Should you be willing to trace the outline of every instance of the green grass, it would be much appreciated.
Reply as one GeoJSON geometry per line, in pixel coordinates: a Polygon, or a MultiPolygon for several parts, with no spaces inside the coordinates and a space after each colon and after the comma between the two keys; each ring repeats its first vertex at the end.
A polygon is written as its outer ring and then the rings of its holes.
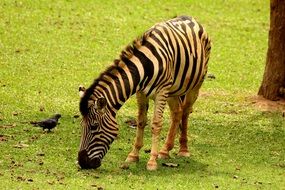
{"type": "MultiPolygon", "coordinates": [[[[55,1],[51,0],[41,1],[24,0],[20,1],[2,0],[0,4],[0,126],[0,189],[216,189],[285,189],[285,151],[285,130],[284,119],[279,112],[263,112],[254,107],[249,99],[256,94],[262,78],[267,47],[267,38],[269,26],[269,1],[226,0],[158,1],[80,1],[55,1]],[[216,80],[206,80],[201,90],[202,94],[195,105],[195,112],[191,115],[189,135],[190,140],[189,144],[192,156],[188,158],[176,158],[175,153],[178,147],[174,148],[170,161],[180,165],[176,168],[167,168],[160,166],[163,161],[159,160],[159,169],[154,172],[147,171],[145,166],[149,155],[142,150],[140,162],[125,170],[119,168],[130,150],[135,131],[125,124],[126,118],[134,118],[137,112],[135,98],[131,98],[118,113],[118,122],[120,126],[119,138],[115,141],[99,169],[81,171],[76,163],[80,137],[80,120],[72,117],[79,114],[78,84],[89,85],[118,55],[125,46],[155,23],[182,14],[195,16],[205,26],[213,41],[213,47],[208,71],[216,76],[216,80]],[[57,112],[62,114],[61,124],[51,133],[43,133],[40,129],[21,122],[43,119],[57,112]],[[25,144],[29,147],[14,148],[20,144],[25,144]]],[[[169,111],[167,108],[161,138],[165,138],[169,122],[169,111]]],[[[148,126],[146,133],[144,150],[150,148],[150,131],[148,126]]]]}

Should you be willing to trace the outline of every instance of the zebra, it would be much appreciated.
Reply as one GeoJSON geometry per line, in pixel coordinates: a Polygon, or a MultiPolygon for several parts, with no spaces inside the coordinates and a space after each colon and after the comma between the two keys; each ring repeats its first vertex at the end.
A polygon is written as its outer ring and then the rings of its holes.
{"type": "Polygon", "coordinates": [[[146,125],[148,107],[150,98],[154,100],[154,111],[151,125],[152,137],[152,143],[150,156],[147,166],[147,170],[155,170],[158,168],[156,159],[159,157],[164,158],[169,158],[169,152],[173,147],[176,134],[179,127],[181,132],[179,140],[180,146],[178,155],[187,157],[190,156],[187,145],[187,124],[189,115],[192,111],[192,107],[197,98],[199,90],[204,80],[207,70],[211,47],[211,41],[206,31],[193,17],[185,16],[179,16],[167,21],[158,23],[145,32],[142,36],[136,39],[121,52],[119,59],[115,59],[113,64],[106,69],[86,90],[82,85],[79,89],[80,97],[80,110],[82,117],[81,125],[82,129],[78,159],[79,166],[84,169],[97,168],[101,166],[101,162],[118,134],[118,125],[116,121],[116,114],[126,100],[136,93],[138,109],[136,137],[131,151],[126,158],[126,163],[137,162],[139,159],[139,152],[143,145],[144,129],[146,125]],[[167,137],[164,146],[158,152],[159,135],[162,128],[163,113],[167,101],[171,112],[171,122],[167,137]]]}

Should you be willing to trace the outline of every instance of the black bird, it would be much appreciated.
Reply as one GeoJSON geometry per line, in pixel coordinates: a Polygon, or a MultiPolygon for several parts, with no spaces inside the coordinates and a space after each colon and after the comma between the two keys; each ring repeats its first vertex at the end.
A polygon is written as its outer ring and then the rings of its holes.
{"type": "Polygon", "coordinates": [[[61,118],[61,114],[55,114],[54,116],[48,119],[41,121],[35,122],[33,121],[29,122],[35,126],[38,126],[43,128],[43,130],[48,129],[49,133],[50,131],[50,130],[56,127],[58,123],[59,118],[61,118]]]}

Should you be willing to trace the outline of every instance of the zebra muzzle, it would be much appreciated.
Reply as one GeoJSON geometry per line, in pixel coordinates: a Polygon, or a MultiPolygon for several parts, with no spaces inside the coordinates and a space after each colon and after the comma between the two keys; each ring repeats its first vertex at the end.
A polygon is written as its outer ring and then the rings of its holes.
{"type": "Polygon", "coordinates": [[[78,162],[81,168],[84,169],[95,169],[101,166],[101,160],[98,158],[91,159],[89,158],[86,150],[81,150],[80,152],[79,150],[78,157],[78,162]]]}

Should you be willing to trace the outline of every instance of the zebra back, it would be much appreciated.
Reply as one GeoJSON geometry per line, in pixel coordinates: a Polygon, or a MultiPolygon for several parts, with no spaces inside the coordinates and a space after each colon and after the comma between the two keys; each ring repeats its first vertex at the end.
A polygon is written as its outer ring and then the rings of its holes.
{"type": "Polygon", "coordinates": [[[83,115],[88,114],[88,102],[101,96],[106,97],[109,107],[118,110],[127,99],[133,94],[138,91],[144,91],[148,96],[153,94],[163,82],[175,82],[177,78],[181,79],[181,77],[188,78],[188,82],[182,83],[178,81],[180,88],[178,87],[171,92],[170,95],[184,95],[188,89],[193,88],[201,83],[207,71],[207,64],[209,59],[211,47],[211,41],[203,27],[192,17],[184,16],[180,16],[166,22],[159,23],[153,26],[140,37],[136,39],[122,51],[119,59],[115,59],[113,64],[102,73],[100,75],[86,91],[81,100],[80,105],[80,110],[83,115]],[[178,67],[184,67],[183,71],[178,67]],[[186,88],[181,90],[184,85],[186,88]],[[180,55],[183,49],[183,55],[180,55]],[[183,60],[188,62],[182,63],[183,60]]]}

